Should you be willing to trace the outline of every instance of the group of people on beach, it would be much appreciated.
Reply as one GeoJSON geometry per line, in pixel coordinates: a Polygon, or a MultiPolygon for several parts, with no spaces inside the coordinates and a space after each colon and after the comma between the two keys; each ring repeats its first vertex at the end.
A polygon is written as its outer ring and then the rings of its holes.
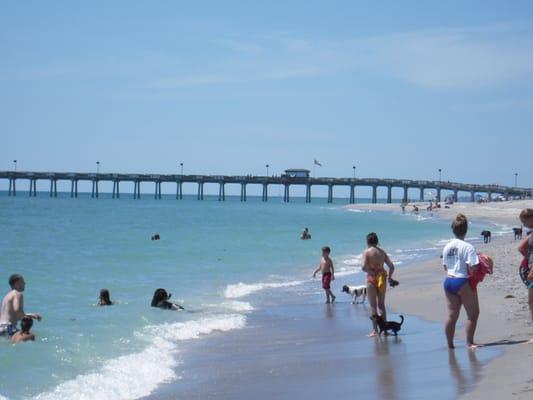
{"type": "MultiPolygon", "coordinates": [[[[1,304],[0,315],[0,337],[7,335],[10,339],[12,343],[31,341],[35,341],[35,335],[31,331],[33,324],[33,320],[41,321],[42,317],[37,313],[26,313],[24,310],[24,300],[23,293],[25,289],[26,283],[23,276],[19,274],[14,274],[9,277],[9,284],[11,289],[4,297],[1,304]],[[20,329],[17,327],[20,320],[20,329]]],[[[176,303],[169,301],[172,295],[162,288],[155,289],[150,306],[166,310],[184,310],[184,307],[176,303]]],[[[109,290],[104,288],[100,290],[98,301],[95,306],[110,306],[116,304],[111,300],[109,290]]]]}
{"type": "MultiPolygon", "coordinates": [[[[372,232],[367,235],[366,239],[368,247],[363,254],[362,270],[367,273],[366,283],[367,281],[367,296],[370,308],[370,317],[372,321],[373,328],[368,336],[378,336],[377,316],[380,316],[386,322],[386,315],[385,298],[387,283],[393,287],[399,283],[392,278],[395,268],[395,266],[386,252],[378,246],[379,240],[376,233],[372,232]],[[384,269],[386,264],[388,268],[388,272],[384,269]]],[[[319,266],[313,271],[313,278],[320,271],[322,274],[322,287],[325,291],[327,304],[334,303],[336,298],[331,289],[331,281],[335,280],[334,273],[334,266],[330,257],[331,249],[327,246],[322,247],[322,256],[319,266]]]]}
{"type": "MultiPolygon", "coordinates": [[[[448,316],[445,322],[445,333],[449,350],[455,348],[454,341],[456,325],[462,308],[466,310],[467,318],[465,325],[466,341],[468,349],[474,349],[480,346],[473,341],[480,312],[477,284],[482,281],[486,273],[492,273],[492,259],[484,254],[478,253],[473,245],[465,241],[468,228],[468,221],[466,216],[458,213],[450,225],[455,238],[448,242],[442,252],[442,263],[446,275],[443,285],[448,311],[448,316]]],[[[385,251],[379,247],[379,241],[376,233],[372,232],[366,236],[367,247],[362,256],[362,270],[367,273],[366,282],[366,291],[369,303],[370,318],[373,326],[369,336],[378,336],[377,319],[387,321],[385,302],[387,282],[392,288],[399,283],[392,278],[395,268],[393,263],[385,251]],[[385,268],[386,264],[388,268],[388,274],[385,268]]],[[[524,209],[520,214],[519,218],[526,230],[527,235],[519,244],[518,250],[524,257],[520,266],[520,275],[528,291],[528,304],[533,322],[533,209],[524,209]]],[[[334,303],[336,298],[331,289],[331,281],[335,280],[333,263],[330,257],[331,249],[326,245],[322,250],[322,257],[319,265],[313,273],[313,278],[320,271],[322,275],[322,286],[326,295],[326,303],[334,303]]],[[[533,344],[533,338],[527,342],[533,344]]]]}

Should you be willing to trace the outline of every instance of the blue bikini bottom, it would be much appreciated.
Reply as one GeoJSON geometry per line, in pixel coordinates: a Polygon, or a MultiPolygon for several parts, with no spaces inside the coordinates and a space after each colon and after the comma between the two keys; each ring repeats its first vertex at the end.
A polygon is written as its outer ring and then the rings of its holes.
{"type": "Polygon", "coordinates": [[[451,294],[457,295],[459,291],[462,287],[464,284],[468,282],[468,278],[447,277],[444,282],[444,289],[448,292],[453,293],[451,294]]]}

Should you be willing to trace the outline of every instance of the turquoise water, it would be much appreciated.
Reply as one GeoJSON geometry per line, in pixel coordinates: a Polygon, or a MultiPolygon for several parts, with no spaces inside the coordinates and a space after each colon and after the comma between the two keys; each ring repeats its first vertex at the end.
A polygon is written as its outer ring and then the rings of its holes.
{"type": "Polygon", "coordinates": [[[10,399],[137,398],[151,394],[157,387],[177,379],[175,368],[180,362],[179,353],[190,340],[213,332],[237,330],[246,326],[247,315],[262,306],[256,294],[269,293],[274,300],[277,287],[294,288],[295,293],[307,288],[312,270],[319,260],[321,246],[330,245],[340,281],[352,282],[363,281],[359,269],[359,256],[365,246],[364,239],[368,232],[376,230],[383,245],[399,266],[414,259],[439,253],[439,241],[449,236],[448,223],[420,216],[350,210],[343,204],[293,202],[286,205],[275,199],[264,204],[256,197],[243,204],[235,198],[220,203],[211,198],[199,202],[190,198],[179,201],[169,197],[159,201],[152,199],[71,199],[64,194],[58,198],[18,196],[14,198],[0,194],[0,279],[4,293],[8,291],[7,278],[12,273],[22,273],[26,278],[25,310],[43,314],[43,322],[33,324],[37,342],[12,347],[5,339],[0,339],[0,395],[10,399]],[[168,312],[149,307],[153,290],[164,286],[186,308],[187,312],[168,312]],[[94,307],[99,290],[107,287],[117,305],[111,307],[94,307]],[[301,241],[299,235],[304,226],[310,228],[313,240],[301,241]],[[161,241],[149,240],[154,233],[160,233],[161,241]]]}

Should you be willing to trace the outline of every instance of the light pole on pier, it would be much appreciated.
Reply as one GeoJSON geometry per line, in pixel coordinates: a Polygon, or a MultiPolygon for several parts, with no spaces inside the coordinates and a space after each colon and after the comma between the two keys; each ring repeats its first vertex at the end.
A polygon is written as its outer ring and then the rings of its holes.
{"type": "Polygon", "coordinates": [[[183,175],[183,162],[181,162],[180,165],[180,175],[183,175]]]}
{"type": "Polygon", "coordinates": [[[269,164],[266,164],[265,166],[266,168],[266,172],[267,170],[266,175],[268,178],[269,174],[269,164]]]}
{"type": "Polygon", "coordinates": [[[15,160],[17,159],[13,160],[14,168],[14,172],[18,171],[17,170],[17,160],[15,160]]]}
{"type": "Polygon", "coordinates": [[[353,177],[355,180],[356,176],[356,166],[351,167],[353,168],[353,177]]]}
{"type": "Polygon", "coordinates": [[[517,179],[518,173],[515,172],[514,174],[515,178],[515,185],[513,186],[517,187],[517,179]]]}
{"type": "Polygon", "coordinates": [[[98,161],[96,162],[97,170],[97,174],[99,174],[100,161],[98,161]]]}
{"type": "Polygon", "coordinates": [[[441,180],[441,175],[442,169],[440,168],[438,169],[439,175],[439,185],[441,183],[442,179],[441,180]]]}

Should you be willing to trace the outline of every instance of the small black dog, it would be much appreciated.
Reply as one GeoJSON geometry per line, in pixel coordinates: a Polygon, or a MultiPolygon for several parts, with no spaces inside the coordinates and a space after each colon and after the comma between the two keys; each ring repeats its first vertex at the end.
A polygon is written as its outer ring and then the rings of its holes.
{"type": "Polygon", "coordinates": [[[514,238],[515,240],[520,239],[522,239],[522,228],[520,228],[514,227],[516,228],[512,228],[512,229],[514,233],[514,238]]]}
{"type": "Polygon", "coordinates": [[[491,240],[491,231],[485,230],[481,232],[482,237],[483,235],[484,243],[489,243],[491,240]]]}
{"type": "Polygon", "coordinates": [[[404,321],[404,316],[400,314],[401,322],[389,321],[385,321],[382,316],[376,315],[370,317],[371,320],[375,320],[379,328],[379,332],[380,336],[384,331],[386,336],[387,335],[388,335],[387,331],[389,330],[393,331],[394,336],[397,336],[399,330],[400,332],[401,328],[401,327],[404,321]]]}

